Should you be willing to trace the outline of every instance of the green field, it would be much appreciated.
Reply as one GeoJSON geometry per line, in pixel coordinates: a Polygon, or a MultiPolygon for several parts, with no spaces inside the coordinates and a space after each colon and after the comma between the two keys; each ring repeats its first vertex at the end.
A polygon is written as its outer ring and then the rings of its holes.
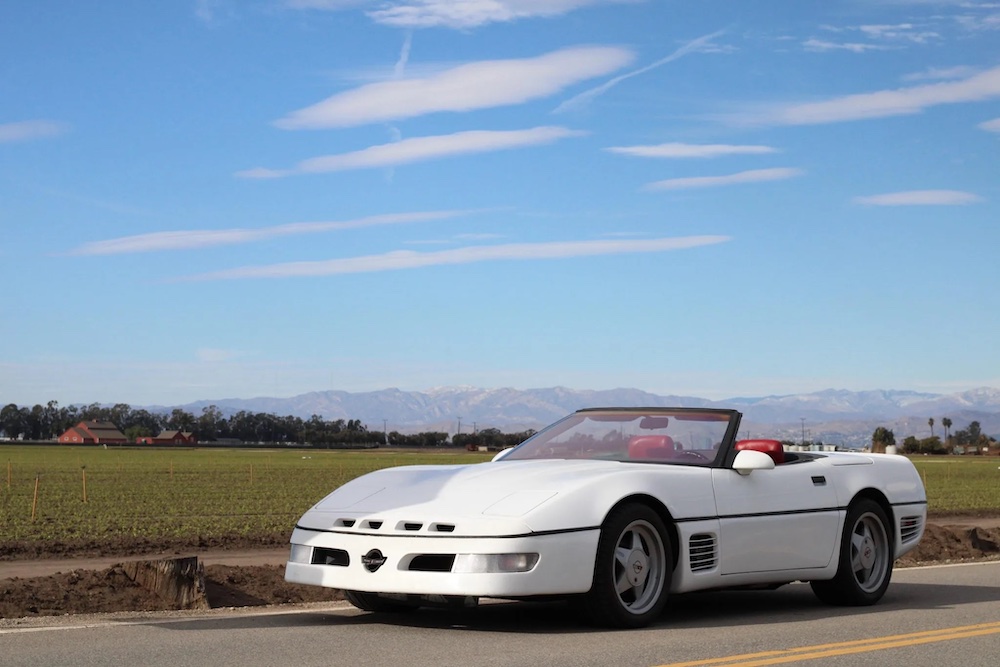
{"type": "Polygon", "coordinates": [[[155,449],[78,447],[30,447],[0,446],[0,541],[65,541],[111,537],[156,538],[180,536],[261,535],[288,535],[302,513],[339,485],[366,472],[395,465],[473,463],[488,460],[492,455],[459,450],[423,452],[407,450],[313,450],[155,449]]]}
{"type": "MultiPolygon", "coordinates": [[[[362,451],[328,450],[151,449],[78,447],[28,447],[0,446],[0,541],[63,542],[109,538],[159,538],[181,536],[287,536],[302,513],[333,489],[352,478],[375,469],[397,465],[433,463],[471,463],[489,460],[490,454],[459,451],[366,450],[362,451]]],[[[926,485],[931,513],[1000,512],[1000,459],[993,457],[914,457],[914,461],[926,485]]]]}

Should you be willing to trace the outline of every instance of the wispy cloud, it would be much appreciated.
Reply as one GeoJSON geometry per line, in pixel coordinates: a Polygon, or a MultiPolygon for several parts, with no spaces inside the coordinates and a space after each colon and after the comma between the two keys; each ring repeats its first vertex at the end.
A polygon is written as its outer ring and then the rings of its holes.
{"type": "Polygon", "coordinates": [[[460,155],[497,151],[536,145],[548,144],[563,138],[580,136],[587,133],[556,126],[544,126],[524,130],[504,131],[467,131],[446,135],[412,138],[375,146],[355,152],[317,157],[302,161],[291,170],[277,170],[258,168],[237,172],[237,176],[245,178],[276,178],[299,174],[311,174],[360,169],[392,167],[460,155]]]}
{"type": "Polygon", "coordinates": [[[902,77],[904,81],[948,80],[966,78],[971,76],[976,73],[977,69],[967,66],[957,66],[953,67],[945,68],[932,67],[920,72],[916,72],[908,74],[902,77]]]}
{"type": "Polygon", "coordinates": [[[763,145],[696,144],[676,143],[665,143],[656,145],[643,145],[619,147],[611,147],[604,149],[610,152],[637,157],[664,158],[712,158],[733,155],[768,154],[778,152],[775,148],[763,145]]]}
{"type": "Polygon", "coordinates": [[[819,52],[823,52],[839,50],[848,51],[854,53],[864,53],[868,51],[887,50],[891,48],[885,45],[867,43],[851,42],[846,42],[838,43],[813,38],[803,42],[803,48],[808,51],[819,52]]]}
{"type": "Polygon", "coordinates": [[[749,183],[774,181],[790,179],[804,174],[803,170],[795,168],[771,168],[769,169],[749,170],[727,175],[677,178],[658,181],[647,185],[642,189],[655,191],[662,190],[674,190],[715,187],[749,183]]]}
{"type": "Polygon", "coordinates": [[[63,123],[47,120],[30,120],[8,123],[0,123],[0,143],[8,143],[29,141],[57,136],[68,131],[69,127],[63,123]]]}
{"type": "Polygon", "coordinates": [[[923,44],[940,37],[937,32],[925,29],[911,23],[903,23],[888,25],[883,24],[865,25],[858,26],[858,30],[870,39],[901,41],[923,44]]]}
{"type": "Polygon", "coordinates": [[[645,73],[681,58],[690,53],[708,50],[713,39],[723,34],[724,31],[717,31],[692,40],[685,44],[669,55],[648,65],[611,79],[603,84],[579,94],[560,104],[552,113],[559,113],[579,109],[623,81],[645,73]]]}
{"type": "Polygon", "coordinates": [[[852,200],[855,204],[874,206],[917,206],[940,205],[949,206],[974,204],[984,201],[982,197],[968,192],[952,190],[917,190],[915,191],[905,191],[867,196],[857,197],[852,200]]]}
{"type": "Polygon", "coordinates": [[[780,109],[758,120],[786,125],[803,125],[831,123],[918,113],[927,108],[941,105],[983,101],[1000,97],[1000,67],[996,67],[961,80],[850,95],[819,102],[791,105],[780,109]]]}
{"type": "Polygon", "coordinates": [[[412,33],[407,33],[402,46],[400,54],[394,66],[393,75],[394,80],[403,78],[410,54],[412,46],[412,33]]]}
{"type": "MultiPolygon", "coordinates": [[[[378,3],[380,7],[365,13],[376,23],[396,27],[412,29],[442,27],[460,30],[465,30],[493,23],[504,23],[523,19],[555,17],[592,5],[643,1],[639,0],[392,0],[378,3]]],[[[349,9],[365,4],[371,4],[369,0],[283,0],[286,6],[295,9],[312,9],[334,11],[349,9]]]]}
{"type": "Polygon", "coordinates": [[[559,16],[586,6],[612,2],[617,0],[404,0],[386,3],[378,9],[368,12],[368,16],[378,23],[397,27],[414,28],[446,27],[456,29],[468,29],[492,23],[509,22],[527,18],[559,16]]]}
{"type": "Polygon", "coordinates": [[[398,251],[383,254],[321,261],[299,262],[237,268],[191,276],[180,280],[196,281],[262,278],[313,277],[424,268],[434,266],[468,264],[491,261],[562,259],[593,256],[661,252],[686,249],[726,242],[731,238],[727,236],[691,236],[685,237],[633,240],[572,241],[474,246],[432,252],[398,251]]]}
{"type": "Polygon", "coordinates": [[[313,9],[333,11],[343,10],[363,5],[370,2],[372,0],[284,0],[285,6],[295,9],[313,9]]]}
{"type": "Polygon", "coordinates": [[[634,54],[623,48],[593,46],[562,49],[533,58],[483,61],[465,64],[430,76],[372,83],[330,97],[316,104],[293,112],[274,122],[279,128],[292,130],[345,127],[404,119],[437,112],[461,112],[518,104],[552,95],[575,83],[618,70],[632,60],[634,54]]]}
{"type": "Polygon", "coordinates": [[[67,254],[76,256],[126,254],[176,250],[189,250],[217,246],[251,243],[278,237],[312,234],[385,225],[442,220],[468,214],[473,211],[457,210],[417,212],[378,215],[343,221],[300,222],[256,229],[236,228],[213,230],[183,230],[136,235],[86,243],[72,250],[67,254]]]}
{"type": "Polygon", "coordinates": [[[996,118],[979,124],[977,127],[986,131],[1000,133],[1000,118],[996,118]]]}

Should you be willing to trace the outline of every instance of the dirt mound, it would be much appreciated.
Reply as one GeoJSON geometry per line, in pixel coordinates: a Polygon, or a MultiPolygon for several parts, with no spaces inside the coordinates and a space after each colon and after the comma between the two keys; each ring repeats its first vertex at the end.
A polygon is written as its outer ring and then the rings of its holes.
{"type": "MultiPolygon", "coordinates": [[[[51,576],[19,579],[0,579],[0,618],[126,611],[149,611],[174,609],[168,603],[131,581],[120,565],[98,571],[76,570],[51,576]]],[[[235,566],[211,565],[205,567],[206,589],[209,604],[212,608],[342,600],[341,591],[286,583],[282,565],[235,566]]],[[[1000,558],[1000,522],[995,519],[978,521],[976,525],[948,524],[947,518],[943,525],[929,524],[920,546],[897,562],[897,567],[1000,558]]],[[[237,552],[242,548],[260,548],[279,544],[278,538],[249,544],[248,538],[241,537],[232,541],[221,538],[210,540],[174,540],[138,545],[134,542],[70,544],[58,544],[45,551],[41,545],[7,544],[0,549],[0,560],[59,556],[122,555],[224,547],[237,552]]]]}
{"type": "MultiPolygon", "coordinates": [[[[99,571],[76,570],[51,576],[26,579],[0,579],[0,618],[128,611],[157,611],[177,608],[132,581],[120,565],[99,571]]],[[[290,584],[284,581],[284,567],[277,565],[235,567],[223,565],[213,565],[205,567],[206,593],[211,608],[331,601],[344,598],[340,591],[318,587],[290,584]]]]}

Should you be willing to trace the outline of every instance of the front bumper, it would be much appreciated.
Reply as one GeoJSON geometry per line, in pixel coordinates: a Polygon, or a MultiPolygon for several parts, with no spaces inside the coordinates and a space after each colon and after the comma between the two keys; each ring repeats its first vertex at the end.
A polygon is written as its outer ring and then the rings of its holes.
{"type": "Polygon", "coordinates": [[[324,532],[296,528],[291,539],[291,556],[286,565],[285,579],[290,582],[365,592],[428,595],[493,597],[517,597],[584,593],[590,589],[593,576],[599,529],[507,537],[405,536],[324,532]],[[537,563],[527,572],[453,572],[455,556],[462,554],[525,554],[538,554],[537,563]],[[385,560],[373,571],[372,561],[385,560]]]}

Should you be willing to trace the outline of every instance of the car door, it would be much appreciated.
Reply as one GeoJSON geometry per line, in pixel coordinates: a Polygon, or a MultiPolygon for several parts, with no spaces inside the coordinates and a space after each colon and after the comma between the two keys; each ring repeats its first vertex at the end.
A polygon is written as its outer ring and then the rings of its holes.
{"type": "Polygon", "coordinates": [[[780,464],[771,469],[755,470],[744,476],[729,468],[713,469],[713,485],[720,522],[721,570],[723,575],[743,573],[822,568],[830,564],[838,535],[840,523],[837,497],[832,480],[826,475],[830,470],[817,460],[780,464]]]}

